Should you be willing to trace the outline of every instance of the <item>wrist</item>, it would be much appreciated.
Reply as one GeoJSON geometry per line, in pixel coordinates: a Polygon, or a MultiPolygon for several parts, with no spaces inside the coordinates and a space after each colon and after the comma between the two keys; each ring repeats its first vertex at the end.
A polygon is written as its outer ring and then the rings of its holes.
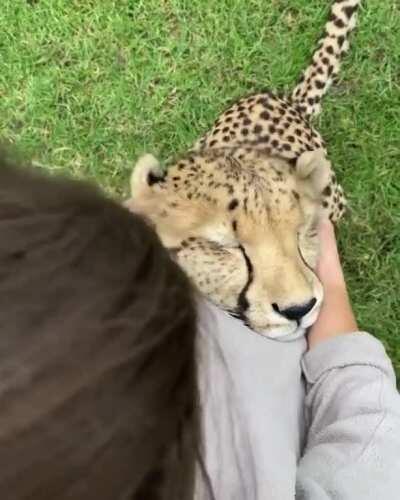
{"type": "Polygon", "coordinates": [[[358,327],[353,313],[349,298],[345,284],[337,283],[325,289],[325,298],[319,315],[314,325],[310,328],[308,336],[308,341],[310,349],[320,342],[336,336],[358,331],[358,327]]]}

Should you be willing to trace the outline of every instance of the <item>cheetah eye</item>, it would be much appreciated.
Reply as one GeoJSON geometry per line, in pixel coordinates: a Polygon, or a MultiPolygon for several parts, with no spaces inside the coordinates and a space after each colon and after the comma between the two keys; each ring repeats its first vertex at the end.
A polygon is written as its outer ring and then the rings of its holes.
{"type": "Polygon", "coordinates": [[[297,234],[300,235],[304,235],[311,236],[315,233],[316,234],[318,229],[319,219],[317,215],[313,215],[306,218],[306,220],[299,226],[297,234]]]}
{"type": "Polygon", "coordinates": [[[316,236],[318,232],[319,218],[316,216],[314,216],[309,222],[307,226],[307,232],[309,236],[316,236]]]}
{"type": "Polygon", "coordinates": [[[305,241],[313,239],[317,237],[317,230],[311,230],[308,228],[303,228],[303,230],[298,231],[297,234],[297,239],[298,245],[304,244],[305,241]]]}

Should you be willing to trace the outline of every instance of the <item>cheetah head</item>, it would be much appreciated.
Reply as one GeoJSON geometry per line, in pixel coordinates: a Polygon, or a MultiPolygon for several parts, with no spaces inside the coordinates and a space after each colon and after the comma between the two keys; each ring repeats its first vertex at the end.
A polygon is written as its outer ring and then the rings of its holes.
{"type": "Polygon", "coordinates": [[[201,292],[217,305],[243,320],[252,330],[271,338],[287,340],[299,337],[316,320],[323,296],[322,287],[314,271],[318,250],[316,226],[320,212],[322,193],[332,175],[330,165],[322,150],[303,153],[294,165],[283,159],[245,149],[227,150],[221,149],[192,154],[164,170],[153,156],[147,155],[141,158],[135,166],[131,180],[132,197],[127,203],[130,209],[144,216],[156,230],[163,244],[167,247],[201,292]]]}

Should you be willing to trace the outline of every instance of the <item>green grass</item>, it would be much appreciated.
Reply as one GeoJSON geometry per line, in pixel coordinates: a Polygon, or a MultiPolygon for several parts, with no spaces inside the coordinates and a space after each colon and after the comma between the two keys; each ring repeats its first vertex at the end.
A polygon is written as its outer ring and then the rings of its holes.
{"type": "MultiPolygon", "coordinates": [[[[235,98],[261,88],[290,89],[306,63],[325,22],[329,2],[317,0],[146,0],[2,0],[0,15],[0,136],[15,144],[42,165],[95,180],[112,193],[120,195],[126,190],[129,173],[137,156],[146,150],[165,158],[185,149],[208,127],[224,107],[235,98]]],[[[359,28],[352,40],[352,48],[341,73],[341,80],[325,101],[319,127],[328,143],[331,157],[350,199],[352,210],[340,231],[340,241],[348,282],[360,325],[383,340],[399,374],[400,370],[400,157],[400,8],[397,0],[369,0],[360,14],[359,28]]]]}

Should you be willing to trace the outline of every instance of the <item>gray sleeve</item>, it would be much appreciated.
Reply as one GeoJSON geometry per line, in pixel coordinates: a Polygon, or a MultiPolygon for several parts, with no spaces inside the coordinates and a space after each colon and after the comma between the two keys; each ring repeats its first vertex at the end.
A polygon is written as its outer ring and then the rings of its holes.
{"type": "Polygon", "coordinates": [[[396,389],[394,371],[381,343],[369,334],[356,333],[339,337],[321,344],[303,356],[302,367],[306,382],[306,412],[307,436],[302,457],[298,465],[296,492],[296,500],[325,500],[329,499],[396,500],[400,499],[400,397],[396,389]]]}

